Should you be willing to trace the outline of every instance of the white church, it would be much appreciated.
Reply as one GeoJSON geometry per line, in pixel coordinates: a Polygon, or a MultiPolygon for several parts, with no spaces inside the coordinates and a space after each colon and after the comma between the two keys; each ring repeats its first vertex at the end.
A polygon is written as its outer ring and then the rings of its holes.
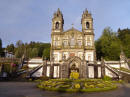
{"type": "Polygon", "coordinates": [[[121,66],[122,67],[128,69],[130,69],[127,59],[124,54],[125,53],[121,52],[120,57],[120,61],[105,61],[103,58],[101,61],[97,61],[96,58],[96,52],[94,42],[94,37],[93,20],[92,15],[86,10],[83,12],[81,20],[82,30],[83,31],[80,31],[73,27],[67,30],[64,30],[63,25],[64,27],[64,20],[62,12],[61,12],[59,8],[54,14],[52,19],[52,23],[51,42],[50,61],[42,60],[42,58],[34,58],[30,59],[24,63],[31,69],[37,68],[39,69],[35,69],[36,71],[37,72],[33,72],[32,77],[39,77],[44,76],[52,78],[69,78],[71,72],[78,72],[81,79],[82,78],[101,78],[105,75],[109,76],[113,78],[119,78],[121,77],[120,72],[122,72],[130,74],[130,73],[124,71],[120,71],[121,66]]]}

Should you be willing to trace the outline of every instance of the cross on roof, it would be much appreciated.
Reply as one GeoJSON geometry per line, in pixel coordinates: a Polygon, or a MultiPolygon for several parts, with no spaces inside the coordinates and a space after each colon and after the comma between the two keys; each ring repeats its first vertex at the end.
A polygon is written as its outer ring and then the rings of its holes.
{"type": "Polygon", "coordinates": [[[71,23],[72,27],[74,26],[73,22],[72,25],[71,23]]]}

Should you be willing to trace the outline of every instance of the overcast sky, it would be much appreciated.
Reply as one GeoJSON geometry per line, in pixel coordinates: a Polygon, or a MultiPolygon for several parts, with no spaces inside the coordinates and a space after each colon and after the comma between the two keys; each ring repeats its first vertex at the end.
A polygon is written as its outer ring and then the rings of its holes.
{"type": "Polygon", "coordinates": [[[94,20],[94,24],[95,40],[99,38],[101,35],[104,28],[109,26],[110,27],[115,31],[120,27],[121,29],[126,28],[130,28],[130,0],[0,0],[0,38],[2,38],[3,44],[3,46],[5,46],[12,43],[16,43],[16,41],[21,40],[24,42],[36,41],[43,42],[50,42],[51,38],[50,39],[51,29],[51,22],[53,14],[59,7],[61,11],[62,11],[64,19],[64,30],[70,29],[72,26],[71,24],[73,23],[75,28],[81,31],[81,18],[83,11],[87,8],[90,13],[91,11],[94,20]]]}

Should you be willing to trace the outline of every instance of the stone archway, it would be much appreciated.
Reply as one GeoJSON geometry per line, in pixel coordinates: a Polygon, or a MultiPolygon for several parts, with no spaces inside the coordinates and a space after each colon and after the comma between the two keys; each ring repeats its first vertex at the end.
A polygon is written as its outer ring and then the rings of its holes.
{"type": "Polygon", "coordinates": [[[81,66],[80,67],[81,63],[81,60],[76,58],[76,57],[72,59],[74,60],[70,60],[68,65],[70,66],[68,66],[69,70],[69,76],[70,78],[70,74],[73,72],[78,72],[79,73],[81,66]]]}
{"type": "Polygon", "coordinates": [[[62,78],[69,78],[70,77],[70,73],[73,71],[78,72],[79,73],[79,77],[81,78],[85,78],[86,74],[86,64],[84,64],[84,63],[79,57],[75,56],[74,57],[70,57],[63,63],[62,68],[61,74],[62,78]]]}

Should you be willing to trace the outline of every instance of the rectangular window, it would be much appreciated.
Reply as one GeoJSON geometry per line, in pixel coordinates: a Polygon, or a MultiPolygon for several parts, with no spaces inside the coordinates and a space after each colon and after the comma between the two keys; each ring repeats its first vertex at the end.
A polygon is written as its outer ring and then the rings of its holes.
{"type": "Polygon", "coordinates": [[[89,78],[94,78],[94,67],[92,66],[88,66],[89,78]]]}
{"type": "Polygon", "coordinates": [[[47,66],[46,76],[49,77],[50,77],[50,66],[47,66]]]}
{"type": "Polygon", "coordinates": [[[91,61],[91,54],[88,54],[88,61],[91,61]]]}
{"type": "Polygon", "coordinates": [[[91,46],[91,42],[89,40],[87,43],[87,46],[91,46]]]}
{"type": "Polygon", "coordinates": [[[59,78],[59,66],[54,66],[54,75],[53,73],[54,78],[59,78]]]}

